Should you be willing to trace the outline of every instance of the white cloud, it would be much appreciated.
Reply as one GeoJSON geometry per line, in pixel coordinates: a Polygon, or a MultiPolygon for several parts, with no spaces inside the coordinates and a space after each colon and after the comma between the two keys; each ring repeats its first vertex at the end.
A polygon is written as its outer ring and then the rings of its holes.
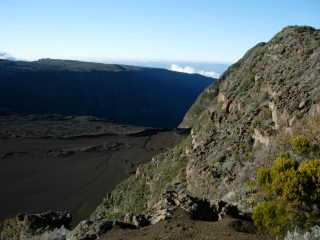
{"type": "Polygon", "coordinates": [[[179,66],[175,64],[171,64],[169,70],[173,71],[186,73],[191,74],[198,74],[209,77],[215,78],[219,78],[220,76],[220,74],[214,71],[208,71],[196,69],[190,66],[179,66]]]}
{"type": "Polygon", "coordinates": [[[0,52],[0,59],[5,60],[13,60],[14,58],[8,54],[4,52],[0,52]]]}

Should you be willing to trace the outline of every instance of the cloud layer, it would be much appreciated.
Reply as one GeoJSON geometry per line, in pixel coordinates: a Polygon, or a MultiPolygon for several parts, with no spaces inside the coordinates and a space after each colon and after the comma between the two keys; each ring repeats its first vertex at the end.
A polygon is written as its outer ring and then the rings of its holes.
{"type": "Polygon", "coordinates": [[[215,78],[219,78],[220,74],[214,71],[208,71],[192,68],[194,67],[188,66],[180,66],[176,64],[171,64],[169,70],[173,71],[186,73],[191,74],[198,74],[209,77],[215,78]]]}
{"type": "Polygon", "coordinates": [[[0,52],[0,59],[5,60],[13,60],[14,58],[8,54],[4,52],[0,52]]]}

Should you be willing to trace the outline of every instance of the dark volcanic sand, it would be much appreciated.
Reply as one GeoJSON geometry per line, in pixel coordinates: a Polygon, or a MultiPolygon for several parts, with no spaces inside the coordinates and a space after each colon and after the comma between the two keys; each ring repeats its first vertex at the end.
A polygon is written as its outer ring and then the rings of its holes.
{"type": "Polygon", "coordinates": [[[49,209],[56,210],[71,210],[74,217],[74,224],[87,217],[101,201],[104,196],[109,192],[122,180],[135,171],[137,164],[149,161],[156,154],[176,144],[183,136],[174,131],[152,130],[145,131],[141,128],[116,125],[85,117],[66,119],[53,116],[46,117],[28,116],[23,117],[13,116],[0,116],[0,219],[9,217],[21,212],[41,212],[49,209]]]}

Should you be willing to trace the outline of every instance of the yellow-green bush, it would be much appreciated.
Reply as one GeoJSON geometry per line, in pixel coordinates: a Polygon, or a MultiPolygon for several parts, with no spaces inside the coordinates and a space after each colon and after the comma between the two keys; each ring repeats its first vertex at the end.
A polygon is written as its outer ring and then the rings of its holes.
{"type": "Polygon", "coordinates": [[[319,204],[320,198],[320,160],[311,160],[309,161],[305,161],[300,164],[299,169],[298,169],[301,180],[300,179],[301,189],[301,200],[309,204],[319,204]]]}
{"type": "Polygon", "coordinates": [[[298,167],[298,163],[290,159],[286,156],[282,156],[277,158],[271,168],[261,168],[257,170],[257,179],[259,186],[261,190],[269,194],[269,195],[276,194],[283,200],[289,200],[296,199],[297,195],[296,190],[298,178],[297,177],[296,170],[298,167]]]}
{"type": "Polygon", "coordinates": [[[310,148],[310,141],[306,136],[302,135],[296,135],[298,136],[294,136],[290,139],[290,143],[291,145],[293,150],[297,153],[299,153],[299,154],[308,152],[308,151],[310,148]]]}
{"type": "Polygon", "coordinates": [[[305,206],[309,206],[316,205],[320,208],[320,160],[306,160],[299,164],[298,162],[290,159],[286,156],[281,156],[275,160],[272,166],[268,168],[261,168],[257,170],[257,180],[260,191],[266,200],[255,207],[253,215],[254,221],[258,228],[263,230],[267,230],[277,235],[283,233],[288,230],[288,227],[292,225],[299,225],[303,227],[312,225],[313,220],[320,217],[305,206]]]}
{"type": "Polygon", "coordinates": [[[253,218],[254,222],[260,231],[270,231],[271,234],[276,235],[283,235],[286,231],[290,230],[294,227],[288,223],[294,222],[295,217],[295,213],[289,210],[289,209],[283,201],[273,200],[275,201],[268,201],[260,203],[253,211],[253,218]]]}
{"type": "Polygon", "coordinates": [[[272,180],[271,175],[271,170],[267,168],[258,168],[257,171],[257,182],[260,187],[265,191],[269,191],[271,187],[272,180]]]}

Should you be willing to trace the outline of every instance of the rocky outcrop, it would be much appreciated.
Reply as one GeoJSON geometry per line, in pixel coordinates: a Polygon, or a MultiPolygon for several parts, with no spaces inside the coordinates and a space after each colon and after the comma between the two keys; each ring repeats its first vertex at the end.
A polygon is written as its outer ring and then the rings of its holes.
{"type": "Polygon", "coordinates": [[[112,229],[116,227],[124,229],[134,229],[144,227],[151,224],[155,224],[161,221],[173,218],[177,210],[181,209],[188,213],[191,219],[195,220],[212,221],[217,221],[221,220],[226,216],[241,220],[250,220],[250,216],[243,213],[235,206],[223,201],[210,202],[205,199],[200,199],[193,197],[185,191],[185,188],[179,184],[176,184],[168,187],[162,195],[161,199],[145,214],[137,214],[128,213],[121,217],[117,220],[111,221],[101,217],[99,219],[82,221],[68,236],[67,239],[72,240],[93,240],[98,239],[112,229]]]}
{"type": "Polygon", "coordinates": [[[174,212],[178,208],[182,209],[190,214],[191,218],[198,220],[217,221],[219,218],[219,214],[216,207],[212,204],[206,200],[194,198],[185,191],[184,188],[178,185],[174,185],[176,186],[171,186],[166,189],[162,196],[161,200],[156,204],[153,207],[150,211],[150,215],[151,223],[154,224],[162,220],[166,219],[171,218],[174,212]]]}
{"type": "Polygon", "coordinates": [[[101,220],[100,221],[96,220],[95,222],[89,220],[85,220],[85,221],[80,222],[76,228],[68,235],[68,240],[92,240],[99,239],[100,236],[113,228],[113,221],[101,220]]]}
{"type": "Polygon", "coordinates": [[[162,220],[168,219],[172,217],[174,213],[178,208],[182,209],[189,214],[191,218],[195,220],[212,221],[217,221],[228,215],[234,218],[248,218],[245,213],[240,212],[237,207],[226,202],[220,200],[211,202],[206,199],[200,199],[192,196],[187,192],[178,184],[173,186],[169,186],[162,196],[161,200],[156,204],[153,207],[149,212],[150,216],[150,223],[154,224],[162,220]]]}

